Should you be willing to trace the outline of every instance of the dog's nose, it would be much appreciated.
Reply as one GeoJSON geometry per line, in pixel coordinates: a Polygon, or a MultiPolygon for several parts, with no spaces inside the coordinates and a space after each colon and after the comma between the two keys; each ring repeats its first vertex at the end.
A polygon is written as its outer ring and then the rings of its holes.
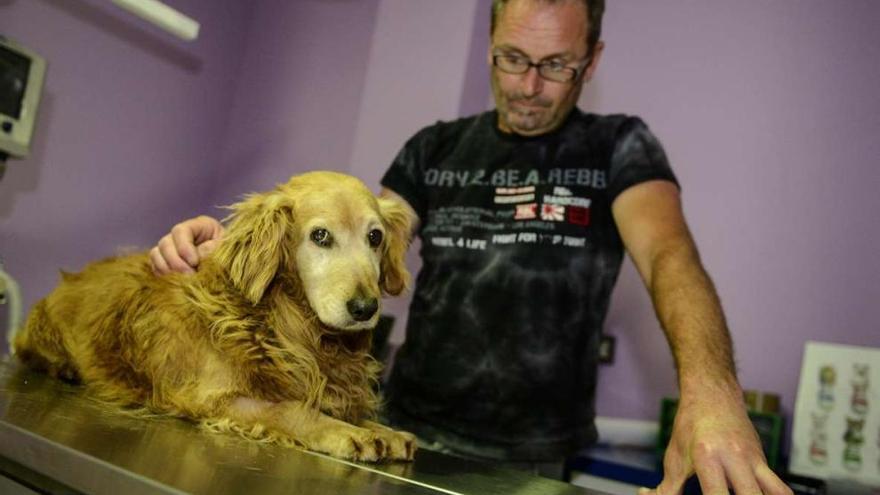
{"type": "Polygon", "coordinates": [[[357,321],[365,321],[370,319],[376,312],[378,308],[378,300],[375,298],[366,298],[357,297],[350,299],[347,303],[347,309],[351,316],[357,321]]]}

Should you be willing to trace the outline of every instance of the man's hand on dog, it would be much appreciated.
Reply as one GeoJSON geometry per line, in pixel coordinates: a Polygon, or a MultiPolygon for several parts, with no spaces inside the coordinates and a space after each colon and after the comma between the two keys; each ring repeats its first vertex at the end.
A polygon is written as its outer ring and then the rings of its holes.
{"type": "Polygon", "coordinates": [[[158,275],[165,275],[171,273],[194,273],[201,260],[215,249],[224,233],[224,229],[218,220],[208,216],[202,215],[179,223],[173,227],[170,233],[162,237],[156,246],[150,250],[150,259],[153,272],[158,275]]]}

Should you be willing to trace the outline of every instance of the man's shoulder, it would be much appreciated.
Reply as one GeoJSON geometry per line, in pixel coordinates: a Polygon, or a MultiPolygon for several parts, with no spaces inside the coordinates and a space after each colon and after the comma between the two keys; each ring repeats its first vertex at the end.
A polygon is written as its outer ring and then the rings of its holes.
{"type": "Polygon", "coordinates": [[[427,134],[442,137],[460,134],[474,128],[485,126],[490,126],[494,120],[492,110],[478,114],[465,116],[450,120],[437,120],[436,122],[421,129],[417,135],[422,135],[427,134]]]}
{"type": "Polygon", "coordinates": [[[622,113],[602,114],[588,112],[584,112],[577,108],[573,110],[574,115],[572,119],[577,126],[595,131],[608,131],[617,132],[622,129],[629,128],[636,126],[646,126],[641,117],[635,115],[622,113]]]}
{"type": "Polygon", "coordinates": [[[651,131],[641,117],[635,115],[622,113],[608,114],[586,113],[576,109],[565,132],[565,139],[591,143],[596,146],[602,146],[612,149],[620,143],[629,140],[634,136],[649,136],[654,139],[651,131]]]}

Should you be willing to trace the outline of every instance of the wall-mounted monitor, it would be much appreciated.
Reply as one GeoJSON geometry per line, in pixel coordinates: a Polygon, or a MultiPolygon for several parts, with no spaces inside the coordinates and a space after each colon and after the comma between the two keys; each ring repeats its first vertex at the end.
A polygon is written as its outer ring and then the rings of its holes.
{"type": "Polygon", "coordinates": [[[29,154],[32,136],[46,72],[46,62],[42,57],[6,38],[0,36],[0,156],[5,155],[20,158],[25,157],[29,154]]]}

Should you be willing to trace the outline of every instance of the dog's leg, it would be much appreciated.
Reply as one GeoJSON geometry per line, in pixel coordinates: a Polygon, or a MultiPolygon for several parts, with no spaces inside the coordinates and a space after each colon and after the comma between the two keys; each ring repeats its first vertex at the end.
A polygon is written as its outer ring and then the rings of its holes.
{"type": "Polygon", "coordinates": [[[385,431],[359,427],[331,417],[298,401],[272,402],[240,397],[229,401],[219,408],[217,417],[203,421],[212,429],[235,431],[247,437],[257,438],[278,437],[283,441],[294,443],[307,449],[346,459],[374,462],[384,460],[411,460],[415,447],[414,439],[392,435],[385,431]]]}
{"type": "Polygon", "coordinates": [[[42,300],[37,303],[28,316],[24,329],[16,334],[14,342],[15,353],[23,362],[33,369],[46,372],[52,376],[69,381],[79,381],[79,374],[75,365],[64,344],[61,332],[52,321],[46,307],[46,300],[42,300]]]}

